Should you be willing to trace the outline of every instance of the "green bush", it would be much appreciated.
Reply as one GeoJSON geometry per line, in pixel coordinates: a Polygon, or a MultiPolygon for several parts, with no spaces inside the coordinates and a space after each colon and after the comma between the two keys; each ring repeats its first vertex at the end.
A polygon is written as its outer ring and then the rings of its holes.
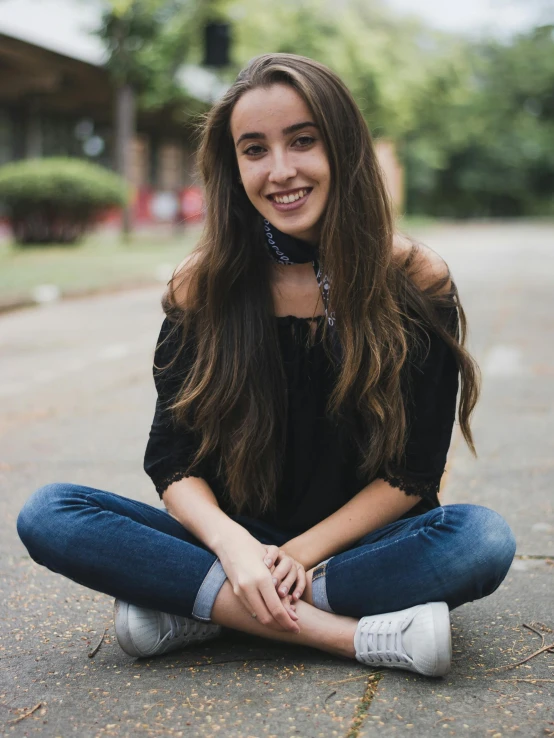
{"type": "Polygon", "coordinates": [[[74,243],[79,240],[101,212],[109,207],[122,206],[127,199],[127,186],[122,178],[100,166],[80,159],[60,158],[45,158],[19,161],[0,167],[0,201],[6,206],[9,220],[17,243],[22,245],[29,244],[74,243]]]}

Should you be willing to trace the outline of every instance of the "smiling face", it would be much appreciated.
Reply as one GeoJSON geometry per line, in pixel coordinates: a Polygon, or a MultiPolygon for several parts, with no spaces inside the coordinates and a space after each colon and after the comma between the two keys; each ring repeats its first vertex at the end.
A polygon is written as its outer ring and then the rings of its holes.
{"type": "Polygon", "coordinates": [[[303,99],[291,86],[279,83],[266,88],[257,88],[244,93],[233,109],[230,124],[240,174],[246,194],[258,212],[282,232],[314,244],[319,241],[321,220],[327,203],[330,185],[330,167],[321,135],[312,113],[303,99]]]}

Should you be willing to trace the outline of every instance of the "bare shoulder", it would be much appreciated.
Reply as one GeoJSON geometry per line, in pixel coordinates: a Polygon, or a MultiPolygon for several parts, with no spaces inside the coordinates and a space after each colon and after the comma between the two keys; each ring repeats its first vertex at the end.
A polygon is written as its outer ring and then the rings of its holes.
{"type": "Polygon", "coordinates": [[[393,240],[393,250],[394,258],[398,265],[407,269],[412,280],[423,290],[443,282],[440,288],[440,292],[448,292],[451,287],[450,272],[447,264],[441,256],[428,246],[414,241],[399,233],[395,233],[393,240]]]}

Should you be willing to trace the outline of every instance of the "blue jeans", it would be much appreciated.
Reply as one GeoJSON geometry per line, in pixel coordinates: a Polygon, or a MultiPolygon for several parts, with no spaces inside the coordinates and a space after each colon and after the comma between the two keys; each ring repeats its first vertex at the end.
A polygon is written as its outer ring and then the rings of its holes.
{"type": "MultiPolygon", "coordinates": [[[[32,495],[19,513],[17,524],[18,533],[34,561],[87,587],[139,606],[209,622],[213,604],[226,577],[218,558],[165,510],[108,492],[73,484],[57,483],[42,487],[32,495]]],[[[480,506],[460,504],[440,507],[419,516],[400,520],[364,536],[349,549],[318,564],[313,571],[313,603],[320,609],[354,617],[394,611],[429,601],[444,601],[452,608],[492,593],[506,576],[515,552],[515,539],[507,523],[494,511],[480,506]]],[[[292,535],[268,524],[243,516],[231,516],[263,544],[283,545],[292,535]]]]}

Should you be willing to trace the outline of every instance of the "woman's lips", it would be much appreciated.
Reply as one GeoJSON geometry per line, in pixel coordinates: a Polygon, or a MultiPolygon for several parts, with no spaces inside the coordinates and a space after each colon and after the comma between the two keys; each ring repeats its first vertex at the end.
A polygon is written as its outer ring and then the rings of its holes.
{"type": "Polygon", "coordinates": [[[277,203],[273,198],[268,198],[272,205],[277,211],[284,212],[297,209],[303,205],[307,200],[310,195],[312,190],[310,189],[304,196],[293,202],[289,203],[277,203]]]}

